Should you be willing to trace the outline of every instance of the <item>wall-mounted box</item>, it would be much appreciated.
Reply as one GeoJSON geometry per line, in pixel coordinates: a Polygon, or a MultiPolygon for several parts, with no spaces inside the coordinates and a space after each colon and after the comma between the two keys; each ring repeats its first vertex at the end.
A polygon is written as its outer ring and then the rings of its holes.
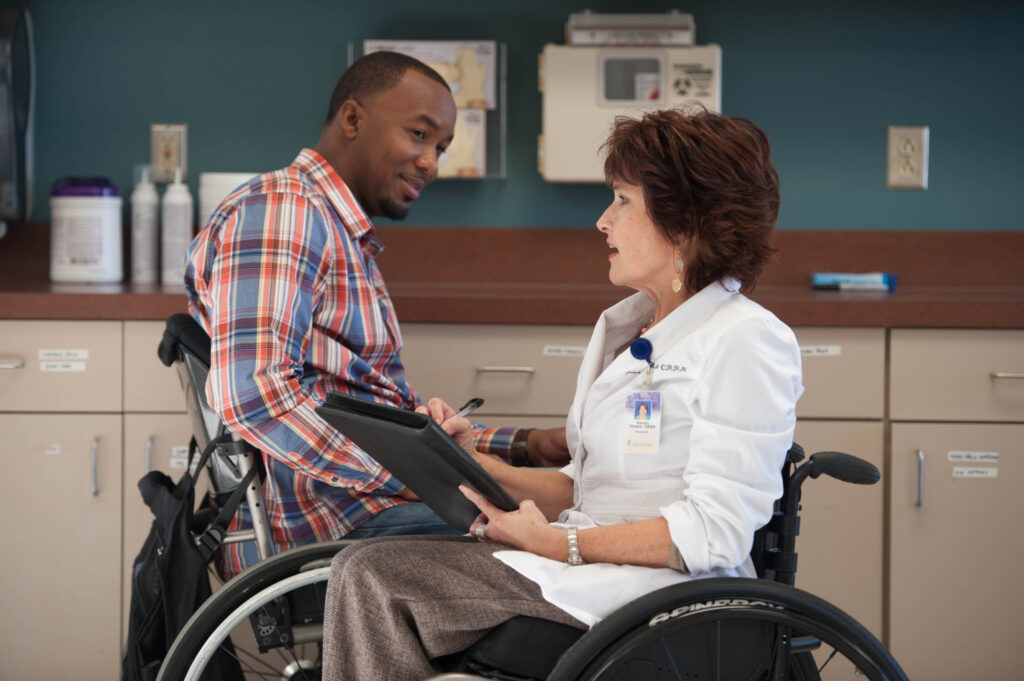
{"type": "Polygon", "coordinates": [[[540,57],[540,87],[542,94],[542,132],[538,144],[538,168],[545,180],[555,182],[604,182],[603,161],[598,149],[606,138],[616,115],[636,116],[646,111],[677,107],[696,102],[717,113],[721,108],[721,48],[717,45],[663,48],[605,47],[579,47],[548,44],[540,57]]]}

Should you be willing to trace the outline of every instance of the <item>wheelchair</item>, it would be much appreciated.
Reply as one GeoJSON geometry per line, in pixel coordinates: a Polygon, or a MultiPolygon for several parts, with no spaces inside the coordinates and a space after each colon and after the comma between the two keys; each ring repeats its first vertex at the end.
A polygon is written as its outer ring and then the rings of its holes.
{"type": "MultiPolygon", "coordinates": [[[[874,484],[880,477],[874,465],[840,452],[817,452],[804,461],[804,451],[794,442],[781,473],[784,492],[769,523],[757,532],[751,554],[758,578],[701,578],[655,591],[620,608],[587,631],[540,619],[517,616],[493,630],[468,650],[434,661],[444,671],[435,681],[501,680],[506,681],[659,681],[699,679],[785,681],[860,678],[882,681],[907,679],[896,661],[873,635],[838,607],[793,586],[797,567],[796,538],[799,533],[800,488],[806,478],[825,475],[856,484],[874,484]]],[[[226,650],[236,657],[246,679],[319,680],[325,587],[332,557],[355,539],[306,545],[273,555],[261,499],[260,476],[245,473],[260,465],[255,451],[236,440],[218,448],[210,466],[214,492],[224,494],[230,486],[249,479],[245,495],[254,521],[252,530],[228,533],[224,541],[256,541],[261,561],[222,585],[192,616],[168,650],[157,681],[205,680],[204,670],[216,652],[226,650]]],[[[188,315],[173,315],[168,321],[159,355],[178,370],[199,446],[217,438],[225,439],[225,427],[204,399],[209,362],[209,338],[188,315]]]]}

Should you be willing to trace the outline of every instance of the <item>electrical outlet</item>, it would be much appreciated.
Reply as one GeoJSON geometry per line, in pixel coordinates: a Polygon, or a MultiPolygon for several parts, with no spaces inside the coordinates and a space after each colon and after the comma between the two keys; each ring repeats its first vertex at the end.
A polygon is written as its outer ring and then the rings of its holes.
{"type": "Polygon", "coordinates": [[[151,124],[151,163],[153,176],[152,180],[157,183],[171,183],[174,179],[175,169],[180,167],[183,181],[186,176],[187,168],[187,124],[151,124]]]}
{"type": "Polygon", "coordinates": [[[928,186],[929,126],[888,126],[887,174],[887,189],[897,189],[926,190],[928,186]]]}

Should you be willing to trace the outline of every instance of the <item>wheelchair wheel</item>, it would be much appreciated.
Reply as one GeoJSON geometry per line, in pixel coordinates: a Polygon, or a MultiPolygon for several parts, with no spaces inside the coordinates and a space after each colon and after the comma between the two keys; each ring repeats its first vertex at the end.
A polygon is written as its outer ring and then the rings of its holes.
{"type": "Polygon", "coordinates": [[[684,679],[788,679],[792,681],[816,681],[822,678],[866,678],[875,681],[906,681],[903,671],[880,642],[856,621],[828,602],[795,588],[770,581],[733,578],[713,578],[694,581],[662,589],[631,603],[594,626],[560,659],[547,681],[680,681],[684,679]]]}
{"type": "Polygon", "coordinates": [[[274,556],[250,568],[224,584],[190,619],[174,641],[162,665],[157,681],[200,681],[213,653],[223,649],[238,660],[244,678],[313,681],[320,679],[323,608],[325,589],[331,558],[353,540],[340,540],[300,547],[274,556]]]}

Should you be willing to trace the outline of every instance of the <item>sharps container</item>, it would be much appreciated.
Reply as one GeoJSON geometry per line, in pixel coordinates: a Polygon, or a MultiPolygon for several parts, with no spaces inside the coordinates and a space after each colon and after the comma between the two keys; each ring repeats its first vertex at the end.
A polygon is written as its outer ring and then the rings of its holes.
{"type": "Polygon", "coordinates": [[[122,200],[118,188],[105,178],[71,178],[59,179],[52,187],[50,200],[51,218],[51,280],[55,282],[120,282],[123,277],[122,248],[122,200]]]}

